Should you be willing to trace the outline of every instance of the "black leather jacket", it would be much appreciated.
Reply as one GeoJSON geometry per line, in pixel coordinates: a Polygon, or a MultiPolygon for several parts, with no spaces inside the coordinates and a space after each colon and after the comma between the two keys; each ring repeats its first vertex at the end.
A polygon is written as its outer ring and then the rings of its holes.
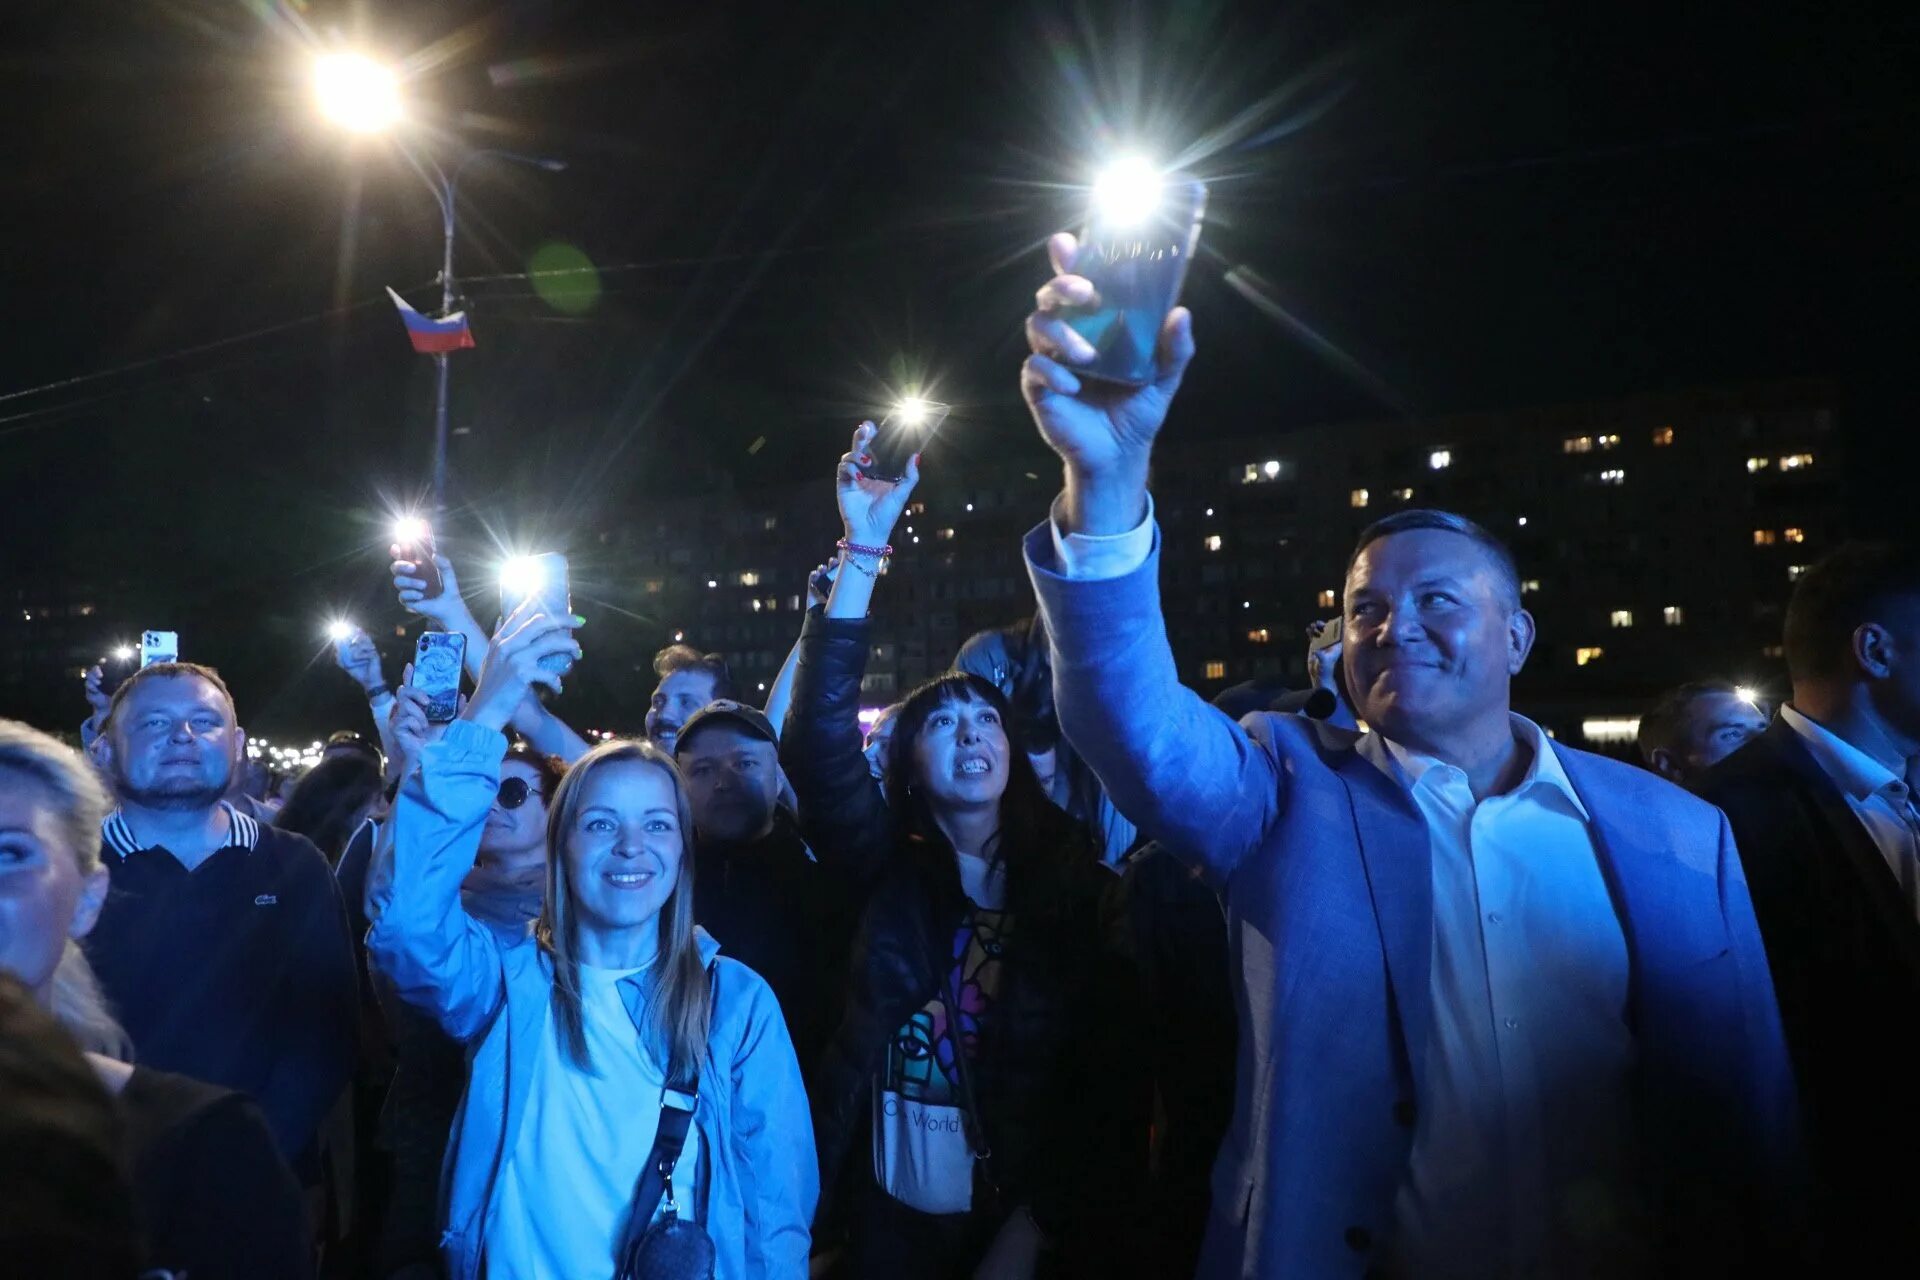
{"type": "MultiPolygon", "coordinates": [[[[1116,1249],[1139,1193],[1146,1156],[1148,1096],[1140,1038],[1145,1034],[1135,972],[1109,939],[1116,931],[1108,914],[1118,878],[1090,855],[1050,900],[1019,911],[1003,967],[1003,983],[972,1080],[992,1158],[987,1165],[1008,1207],[1026,1204],[1045,1233],[1081,1264],[1116,1249]]],[[[829,620],[815,612],[805,624],[790,718],[782,739],[782,761],[799,799],[807,839],[824,861],[869,877],[874,886],[854,939],[845,1013],[817,1072],[812,1102],[825,1205],[839,1177],[869,1178],[871,1088],[890,1039],[931,998],[951,968],[951,944],[969,904],[954,885],[936,884],[894,846],[890,813],[861,753],[857,698],[868,646],[866,620],[829,620]]]]}

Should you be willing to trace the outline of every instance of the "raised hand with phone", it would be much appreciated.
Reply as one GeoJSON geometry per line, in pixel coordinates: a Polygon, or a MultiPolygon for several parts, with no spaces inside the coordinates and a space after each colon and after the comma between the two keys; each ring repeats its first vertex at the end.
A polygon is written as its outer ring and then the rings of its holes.
{"type": "Polygon", "coordinates": [[[1152,379],[1140,385],[1097,379],[1083,372],[1098,361],[1100,352],[1072,324],[1077,312],[1093,306],[1100,300],[1093,282],[1074,271],[1082,250],[1075,236],[1064,233],[1051,237],[1047,250],[1056,275],[1040,288],[1025,327],[1031,353],[1022,368],[1021,390],[1043,439],[1064,461],[1065,487],[1058,518],[1064,532],[1099,536],[1123,534],[1137,527],[1146,516],[1148,475],[1152,448],[1195,351],[1190,312],[1175,306],[1161,324],[1152,379]]]}
{"type": "Polygon", "coordinates": [[[489,646],[475,690],[460,717],[499,731],[505,730],[536,685],[560,693],[564,676],[552,669],[551,660],[562,655],[577,660],[582,652],[570,629],[571,618],[556,617],[543,611],[539,600],[530,598],[504,620],[489,646]]]}
{"type": "Polygon", "coordinates": [[[889,540],[920,477],[918,454],[906,458],[901,479],[881,479],[869,471],[875,460],[869,450],[877,429],[869,420],[855,429],[850,450],[840,458],[836,473],[836,495],[845,535],[841,543],[840,568],[827,601],[826,616],[836,618],[865,617],[882,565],[891,550],[889,540]]]}

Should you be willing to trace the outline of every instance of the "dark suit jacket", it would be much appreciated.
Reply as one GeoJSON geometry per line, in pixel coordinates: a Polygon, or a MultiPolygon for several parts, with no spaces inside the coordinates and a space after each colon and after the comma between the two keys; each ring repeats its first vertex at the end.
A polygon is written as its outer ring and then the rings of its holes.
{"type": "Polygon", "coordinates": [[[1710,772],[1700,792],[1729,816],[1764,941],[1801,1090],[1816,1187],[1815,1204],[1829,1263],[1854,1274],[1910,1274],[1920,1263],[1920,1002],[1920,926],[1877,847],[1836,786],[1788,724],[1778,719],[1767,732],[1710,772]]]}

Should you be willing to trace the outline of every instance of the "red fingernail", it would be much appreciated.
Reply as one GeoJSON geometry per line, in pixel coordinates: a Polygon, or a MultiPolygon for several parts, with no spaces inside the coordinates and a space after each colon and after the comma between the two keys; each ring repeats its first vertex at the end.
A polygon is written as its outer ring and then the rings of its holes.
{"type": "Polygon", "coordinates": [[[871,465],[874,460],[870,455],[862,455],[859,460],[862,465],[871,465]]]}
{"type": "Polygon", "coordinates": [[[918,466],[922,455],[917,452],[912,456],[912,460],[915,466],[918,466]]]}

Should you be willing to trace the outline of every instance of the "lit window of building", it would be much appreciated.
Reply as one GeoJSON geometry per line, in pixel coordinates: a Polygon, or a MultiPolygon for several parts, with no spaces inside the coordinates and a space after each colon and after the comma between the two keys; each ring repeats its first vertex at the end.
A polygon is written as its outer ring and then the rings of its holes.
{"type": "Polygon", "coordinates": [[[1799,470],[1810,468],[1814,463],[1814,456],[1810,453],[1799,453],[1780,456],[1778,464],[1781,471],[1799,470]]]}
{"type": "Polygon", "coordinates": [[[1411,488],[1400,488],[1393,491],[1393,497],[1397,500],[1403,502],[1408,502],[1412,500],[1414,495],[1414,490],[1411,488]]]}
{"type": "Polygon", "coordinates": [[[743,586],[756,586],[760,584],[760,575],[753,571],[742,571],[737,576],[737,584],[743,586]]]}
{"type": "Polygon", "coordinates": [[[1224,679],[1226,674],[1225,663],[1220,661],[1210,661],[1205,664],[1204,671],[1205,678],[1211,680],[1224,679]]]}
{"type": "Polygon", "coordinates": [[[1221,535],[1208,535],[1205,539],[1205,545],[1207,550],[1211,552],[1217,552],[1222,549],[1223,541],[1221,535]]]}
{"type": "Polygon", "coordinates": [[[717,589],[719,584],[717,580],[713,579],[709,579],[707,583],[708,589],[717,589]]]}
{"type": "Polygon", "coordinates": [[[925,513],[926,509],[926,505],[924,501],[913,501],[907,509],[909,515],[921,515],[925,513]]]}
{"type": "Polygon", "coordinates": [[[1526,579],[1521,584],[1521,590],[1523,595],[1533,594],[1538,592],[1541,588],[1540,580],[1535,579],[1526,579]]]}
{"type": "Polygon", "coordinates": [[[1269,480],[1277,479],[1283,466],[1279,460],[1267,460],[1262,466],[1261,470],[1265,478],[1269,480]]]}
{"type": "Polygon", "coordinates": [[[1606,434],[1595,437],[1596,447],[1602,450],[1610,450],[1619,446],[1622,438],[1617,434],[1606,434]]]}
{"type": "Polygon", "coordinates": [[[1789,565],[1787,572],[1788,578],[1790,582],[1796,582],[1802,577],[1809,567],[1803,564],[1798,565],[1789,565]]]}
{"type": "Polygon", "coordinates": [[[777,529],[778,525],[778,517],[775,515],[766,515],[763,520],[763,531],[773,531],[777,529]]]}
{"type": "Polygon", "coordinates": [[[1429,454],[1428,463],[1430,469],[1435,470],[1445,469],[1451,465],[1452,459],[1450,450],[1442,449],[1433,451],[1429,454]]]}
{"type": "Polygon", "coordinates": [[[1370,497],[1369,491],[1364,488],[1356,488],[1350,492],[1350,506],[1356,509],[1365,508],[1369,505],[1370,497]]]}
{"type": "Polygon", "coordinates": [[[1668,447],[1674,443],[1674,429],[1670,426],[1663,426],[1652,430],[1652,444],[1656,447],[1668,447]]]}
{"type": "Polygon", "coordinates": [[[1581,436],[1563,439],[1563,452],[1567,454],[1583,454],[1591,452],[1593,448],[1593,439],[1589,436],[1581,436]]]}
{"type": "Polygon", "coordinates": [[[1769,468],[1771,464],[1771,459],[1764,457],[1749,457],[1746,461],[1746,469],[1751,474],[1769,468]]]}
{"type": "Polygon", "coordinates": [[[644,584],[644,589],[647,594],[660,594],[664,588],[664,581],[659,579],[647,579],[644,584]]]}
{"type": "Polygon", "coordinates": [[[1684,625],[1684,612],[1682,606],[1665,606],[1662,611],[1663,622],[1666,626],[1675,627],[1684,625]]]}
{"type": "Polygon", "coordinates": [[[1777,540],[1777,535],[1775,531],[1768,529],[1755,529],[1753,533],[1753,546],[1770,546],[1775,544],[1777,540]]]}
{"type": "Polygon", "coordinates": [[[1528,524],[1528,517],[1524,516],[1519,516],[1517,519],[1517,527],[1526,527],[1528,524]]]}
{"type": "Polygon", "coordinates": [[[1599,660],[1603,657],[1604,650],[1599,647],[1581,647],[1576,649],[1575,654],[1576,665],[1583,667],[1599,660]]]}
{"type": "Polygon", "coordinates": [[[1610,625],[1617,629],[1631,628],[1634,624],[1633,613],[1629,610],[1615,610],[1610,613],[1610,625]]]}
{"type": "Polygon", "coordinates": [[[1599,473],[1599,482],[1604,485],[1611,485],[1616,486],[1623,485],[1626,472],[1622,469],[1609,469],[1599,473]]]}
{"type": "Polygon", "coordinates": [[[1801,544],[1805,542],[1805,530],[1795,527],[1789,527],[1783,531],[1784,540],[1791,544],[1801,544]]]}
{"type": "Polygon", "coordinates": [[[1318,594],[1317,601],[1319,607],[1325,609],[1335,607],[1337,602],[1337,592],[1333,589],[1323,589],[1318,594]]]}
{"type": "Polygon", "coordinates": [[[1639,717],[1601,717],[1582,720],[1582,734],[1586,742],[1600,744],[1622,744],[1636,741],[1640,722],[1639,717]]]}
{"type": "Polygon", "coordinates": [[[750,607],[752,611],[757,613],[763,611],[763,601],[759,598],[753,598],[750,602],[750,607]]]}
{"type": "Polygon", "coordinates": [[[1771,645],[1763,648],[1761,652],[1764,657],[1775,659],[1780,659],[1784,657],[1784,645],[1771,645]]]}
{"type": "Polygon", "coordinates": [[[937,531],[936,537],[941,540],[952,540],[956,534],[955,528],[948,527],[937,531]]]}
{"type": "Polygon", "coordinates": [[[1259,644],[1267,644],[1270,640],[1270,632],[1267,628],[1251,629],[1247,633],[1247,639],[1250,643],[1259,644]]]}

